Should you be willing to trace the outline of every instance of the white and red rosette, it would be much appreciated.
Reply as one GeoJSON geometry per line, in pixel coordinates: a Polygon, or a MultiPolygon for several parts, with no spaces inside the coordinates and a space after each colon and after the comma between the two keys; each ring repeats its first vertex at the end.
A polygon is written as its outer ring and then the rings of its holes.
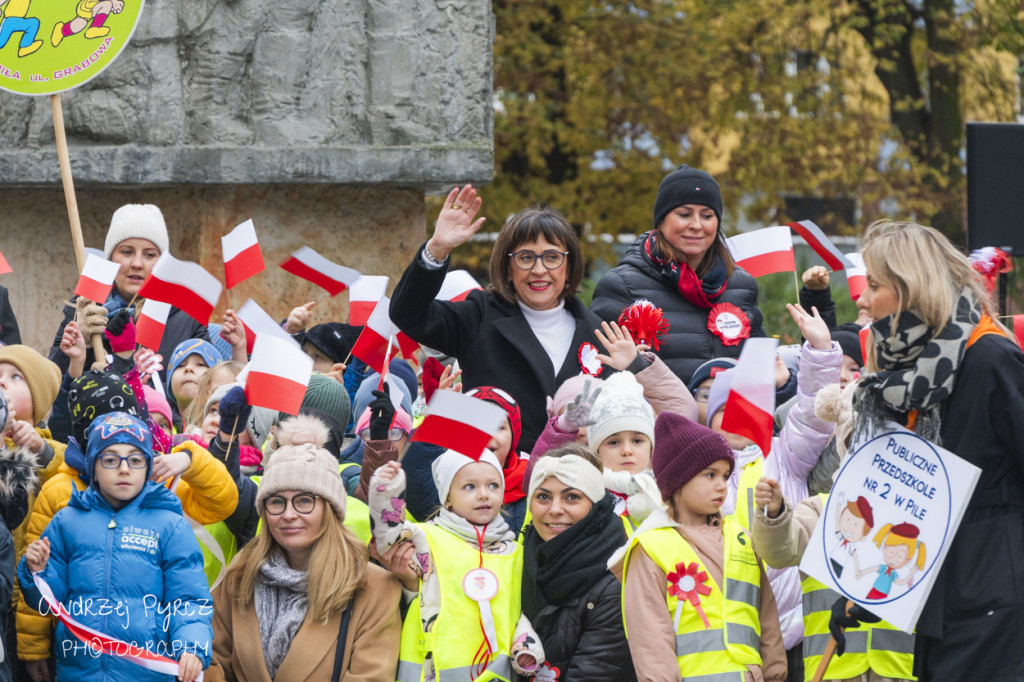
{"type": "Polygon", "coordinates": [[[667,574],[668,586],[668,595],[677,597],[678,601],[675,616],[675,627],[677,632],[682,609],[687,602],[694,606],[705,627],[709,629],[710,625],[699,600],[701,595],[706,596],[711,593],[711,588],[706,584],[709,579],[707,572],[703,570],[697,562],[692,562],[687,566],[686,561],[677,563],[674,571],[667,574]]]}
{"type": "Polygon", "coordinates": [[[584,342],[580,347],[578,351],[578,359],[582,372],[591,376],[600,376],[604,367],[602,362],[598,357],[598,351],[596,347],[589,342],[584,342]]]}
{"type": "Polygon", "coordinates": [[[750,321],[747,315],[739,308],[731,303],[722,302],[714,305],[709,311],[707,328],[714,334],[719,337],[724,345],[729,346],[738,345],[750,335],[750,321]]]}

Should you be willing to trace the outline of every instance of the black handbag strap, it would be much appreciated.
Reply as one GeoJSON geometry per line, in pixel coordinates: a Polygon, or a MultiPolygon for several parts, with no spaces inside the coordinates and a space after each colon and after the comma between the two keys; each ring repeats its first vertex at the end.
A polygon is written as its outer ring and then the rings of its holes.
{"type": "Polygon", "coordinates": [[[349,627],[351,611],[351,603],[345,610],[342,617],[338,635],[333,671],[331,678],[332,682],[339,682],[345,649],[345,643],[349,627]]]}

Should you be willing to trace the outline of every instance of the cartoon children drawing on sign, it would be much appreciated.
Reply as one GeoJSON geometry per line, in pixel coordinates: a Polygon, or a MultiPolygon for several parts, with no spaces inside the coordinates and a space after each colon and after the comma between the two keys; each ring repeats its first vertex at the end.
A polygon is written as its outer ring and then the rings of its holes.
{"type": "Polygon", "coordinates": [[[6,46],[15,33],[21,32],[22,36],[19,43],[18,56],[25,57],[37,51],[42,45],[44,41],[35,39],[41,24],[37,18],[26,18],[31,0],[7,0],[6,4],[0,0],[0,6],[4,7],[0,15],[0,50],[6,46]]]}
{"type": "Polygon", "coordinates": [[[76,9],[76,17],[67,22],[56,22],[51,37],[52,46],[57,47],[64,38],[74,35],[85,29],[84,37],[88,39],[96,39],[104,37],[109,34],[110,28],[104,25],[109,15],[120,13],[124,7],[124,0],[79,0],[76,9]]]}
{"type": "Polygon", "coordinates": [[[875,544],[882,549],[884,563],[858,571],[857,577],[876,572],[878,576],[866,599],[879,600],[888,598],[894,584],[912,587],[915,574],[919,570],[923,570],[926,556],[926,549],[924,543],[918,540],[919,529],[914,525],[906,522],[894,525],[886,523],[874,537],[875,544]],[[917,560],[905,578],[900,578],[898,571],[911,562],[916,553],[917,560]]]}
{"type": "Polygon", "coordinates": [[[840,492],[836,514],[836,530],[834,534],[834,544],[829,554],[831,565],[837,579],[841,577],[844,570],[851,559],[854,563],[854,569],[859,575],[860,569],[856,545],[869,535],[874,523],[872,507],[865,497],[859,496],[856,501],[845,503],[845,495],[840,492]]]}

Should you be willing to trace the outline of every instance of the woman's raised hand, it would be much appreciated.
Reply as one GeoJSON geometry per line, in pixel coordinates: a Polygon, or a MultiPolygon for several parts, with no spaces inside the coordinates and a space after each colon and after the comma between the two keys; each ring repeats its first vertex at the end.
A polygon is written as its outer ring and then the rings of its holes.
{"type": "Polygon", "coordinates": [[[832,341],[828,326],[820,316],[816,308],[812,307],[812,314],[808,314],[801,305],[786,304],[787,309],[799,327],[803,336],[814,349],[821,350],[830,350],[832,341]]]}
{"type": "Polygon", "coordinates": [[[436,223],[434,232],[427,245],[430,255],[439,260],[444,260],[453,249],[468,241],[484,222],[485,218],[475,218],[482,204],[482,199],[478,196],[475,188],[468,184],[461,188],[455,187],[447,196],[436,223]]]}

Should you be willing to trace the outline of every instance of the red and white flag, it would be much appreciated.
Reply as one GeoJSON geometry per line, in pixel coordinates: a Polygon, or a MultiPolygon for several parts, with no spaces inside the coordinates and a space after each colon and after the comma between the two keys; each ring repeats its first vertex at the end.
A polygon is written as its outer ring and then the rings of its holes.
{"type": "Polygon", "coordinates": [[[89,254],[87,258],[74,292],[78,296],[98,303],[102,305],[107,299],[113,286],[115,279],[120,268],[120,264],[89,254]]]}
{"type": "Polygon", "coordinates": [[[136,326],[136,342],[143,347],[158,353],[166,324],[171,308],[170,304],[148,298],[142,306],[136,326]]]}
{"type": "Polygon", "coordinates": [[[761,448],[763,456],[767,457],[771,449],[774,422],[775,400],[775,350],[778,340],[773,338],[750,338],[745,341],[736,367],[732,370],[733,376],[724,410],[722,425],[723,430],[749,438],[761,448]]]}
{"type": "Polygon", "coordinates": [[[245,395],[249,404],[294,415],[298,414],[313,371],[314,360],[294,344],[271,334],[263,334],[257,336],[245,379],[245,395]]]}
{"type": "Polygon", "coordinates": [[[365,275],[354,281],[349,290],[349,324],[353,326],[361,326],[365,325],[378,302],[386,295],[386,289],[390,278],[386,276],[369,276],[365,275]]]}
{"type": "Polygon", "coordinates": [[[245,328],[247,344],[247,353],[252,353],[256,338],[263,333],[275,336],[301,349],[298,342],[290,335],[268,314],[252,299],[248,299],[239,309],[237,313],[245,328]]]}
{"type": "Polygon", "coordinates": [[[398,341],[397,337],[401,332],[389,317],[389,309],[390,301],[389,297],[383,297],[377,304],[367,320],[363,330],[353,346],[351,353],[381,375],[385,374],[385,361],[390,340],[398,341]]]}
{"type": "Polygon", "coordinates": [[[332,297],[340,293],[350,286],[361,277],[361,273],[353,269],[339,265],[328,260],[311,248],[305,246],[291,254],[289,258],[280,265],[283,269],[324,289],[330,293],[332,297]]]}
{"type": "Polygon", "coordinates": [[[425,410],[424,420],[409,440],[432,443],[453,450],[477,460],[493,436],[497,433],[507,416],[504,410],[495,404],[449,390],[437,390],[433,395],[425,410]]]}
{"type": "Polygon", "coordinates": [[[465,270],[455,270],[447,273],[439,293],[435,298],[436,300],[455,301],[461,301],[465,299],[472,290],[482,289],[481,285],[465,270]]]}
{"type": "Polygon", "coordinates": [[[1024,349],[1024,314],[1019,314],[1012,317],[1013,330],[1016,340],[1020,346],[1024,349]]]}
{"type": "Polygon", "coordinates": [[[259,246],[253,222],[249,219],[240,224],[229,233],[221,238],[223,258],[224,262],[226,287],[229,289],[248,278],[265,270],[266,266],[259,246]]]}
{"type": "Polygon", "coordinates": [[[848,269],[852,264],[844,254],[840,251],[814,222],[809,220],[789,223],[789,227],[796,231],[807,243],[826,263],[832,271],[848,269]]]}
{"type": "MultiPolygon", "coordinates": [[[[858,333],[864,365],[866,366],[868,357],[868,347],[869,343],[872,343],[871,336],[871,325],[870,323],[861,328],[861,329],[858,333]]],[[[861,374],[865,373],[863,368],[861,374]]]]}
{"type": "Polygon", "coordinates": [[[12,272],[13,270],[1,252],[0,255],[0,274],[4,274],[12,272]]]}
{"type": "Polygon", "coordinates": [[[866,268],[864,265],[863,256],[859,253],[850,253],[846,255],[851,264],[846,270],[847,283],[850,295],[852,300],[856,301],[867,286],[866,275],[866,268]]]}
{"type": "Polygon", "coordinates": [[[794,272],[795,268],[792,240],[792,234],[788,226],[774,226],[743,233],[727,239],[726,243],[736,263],[754,277],[780,272],[794,272]]]}
{"type": "Polygon", "coordinates": [[[178,260],[168,253],[163,253],[160,257],[138,293],[140,297],[168,303],[184,311],[201,324],[206,326],[219,299],[223,286],[216,278],[196,263],[178,260]]]}

